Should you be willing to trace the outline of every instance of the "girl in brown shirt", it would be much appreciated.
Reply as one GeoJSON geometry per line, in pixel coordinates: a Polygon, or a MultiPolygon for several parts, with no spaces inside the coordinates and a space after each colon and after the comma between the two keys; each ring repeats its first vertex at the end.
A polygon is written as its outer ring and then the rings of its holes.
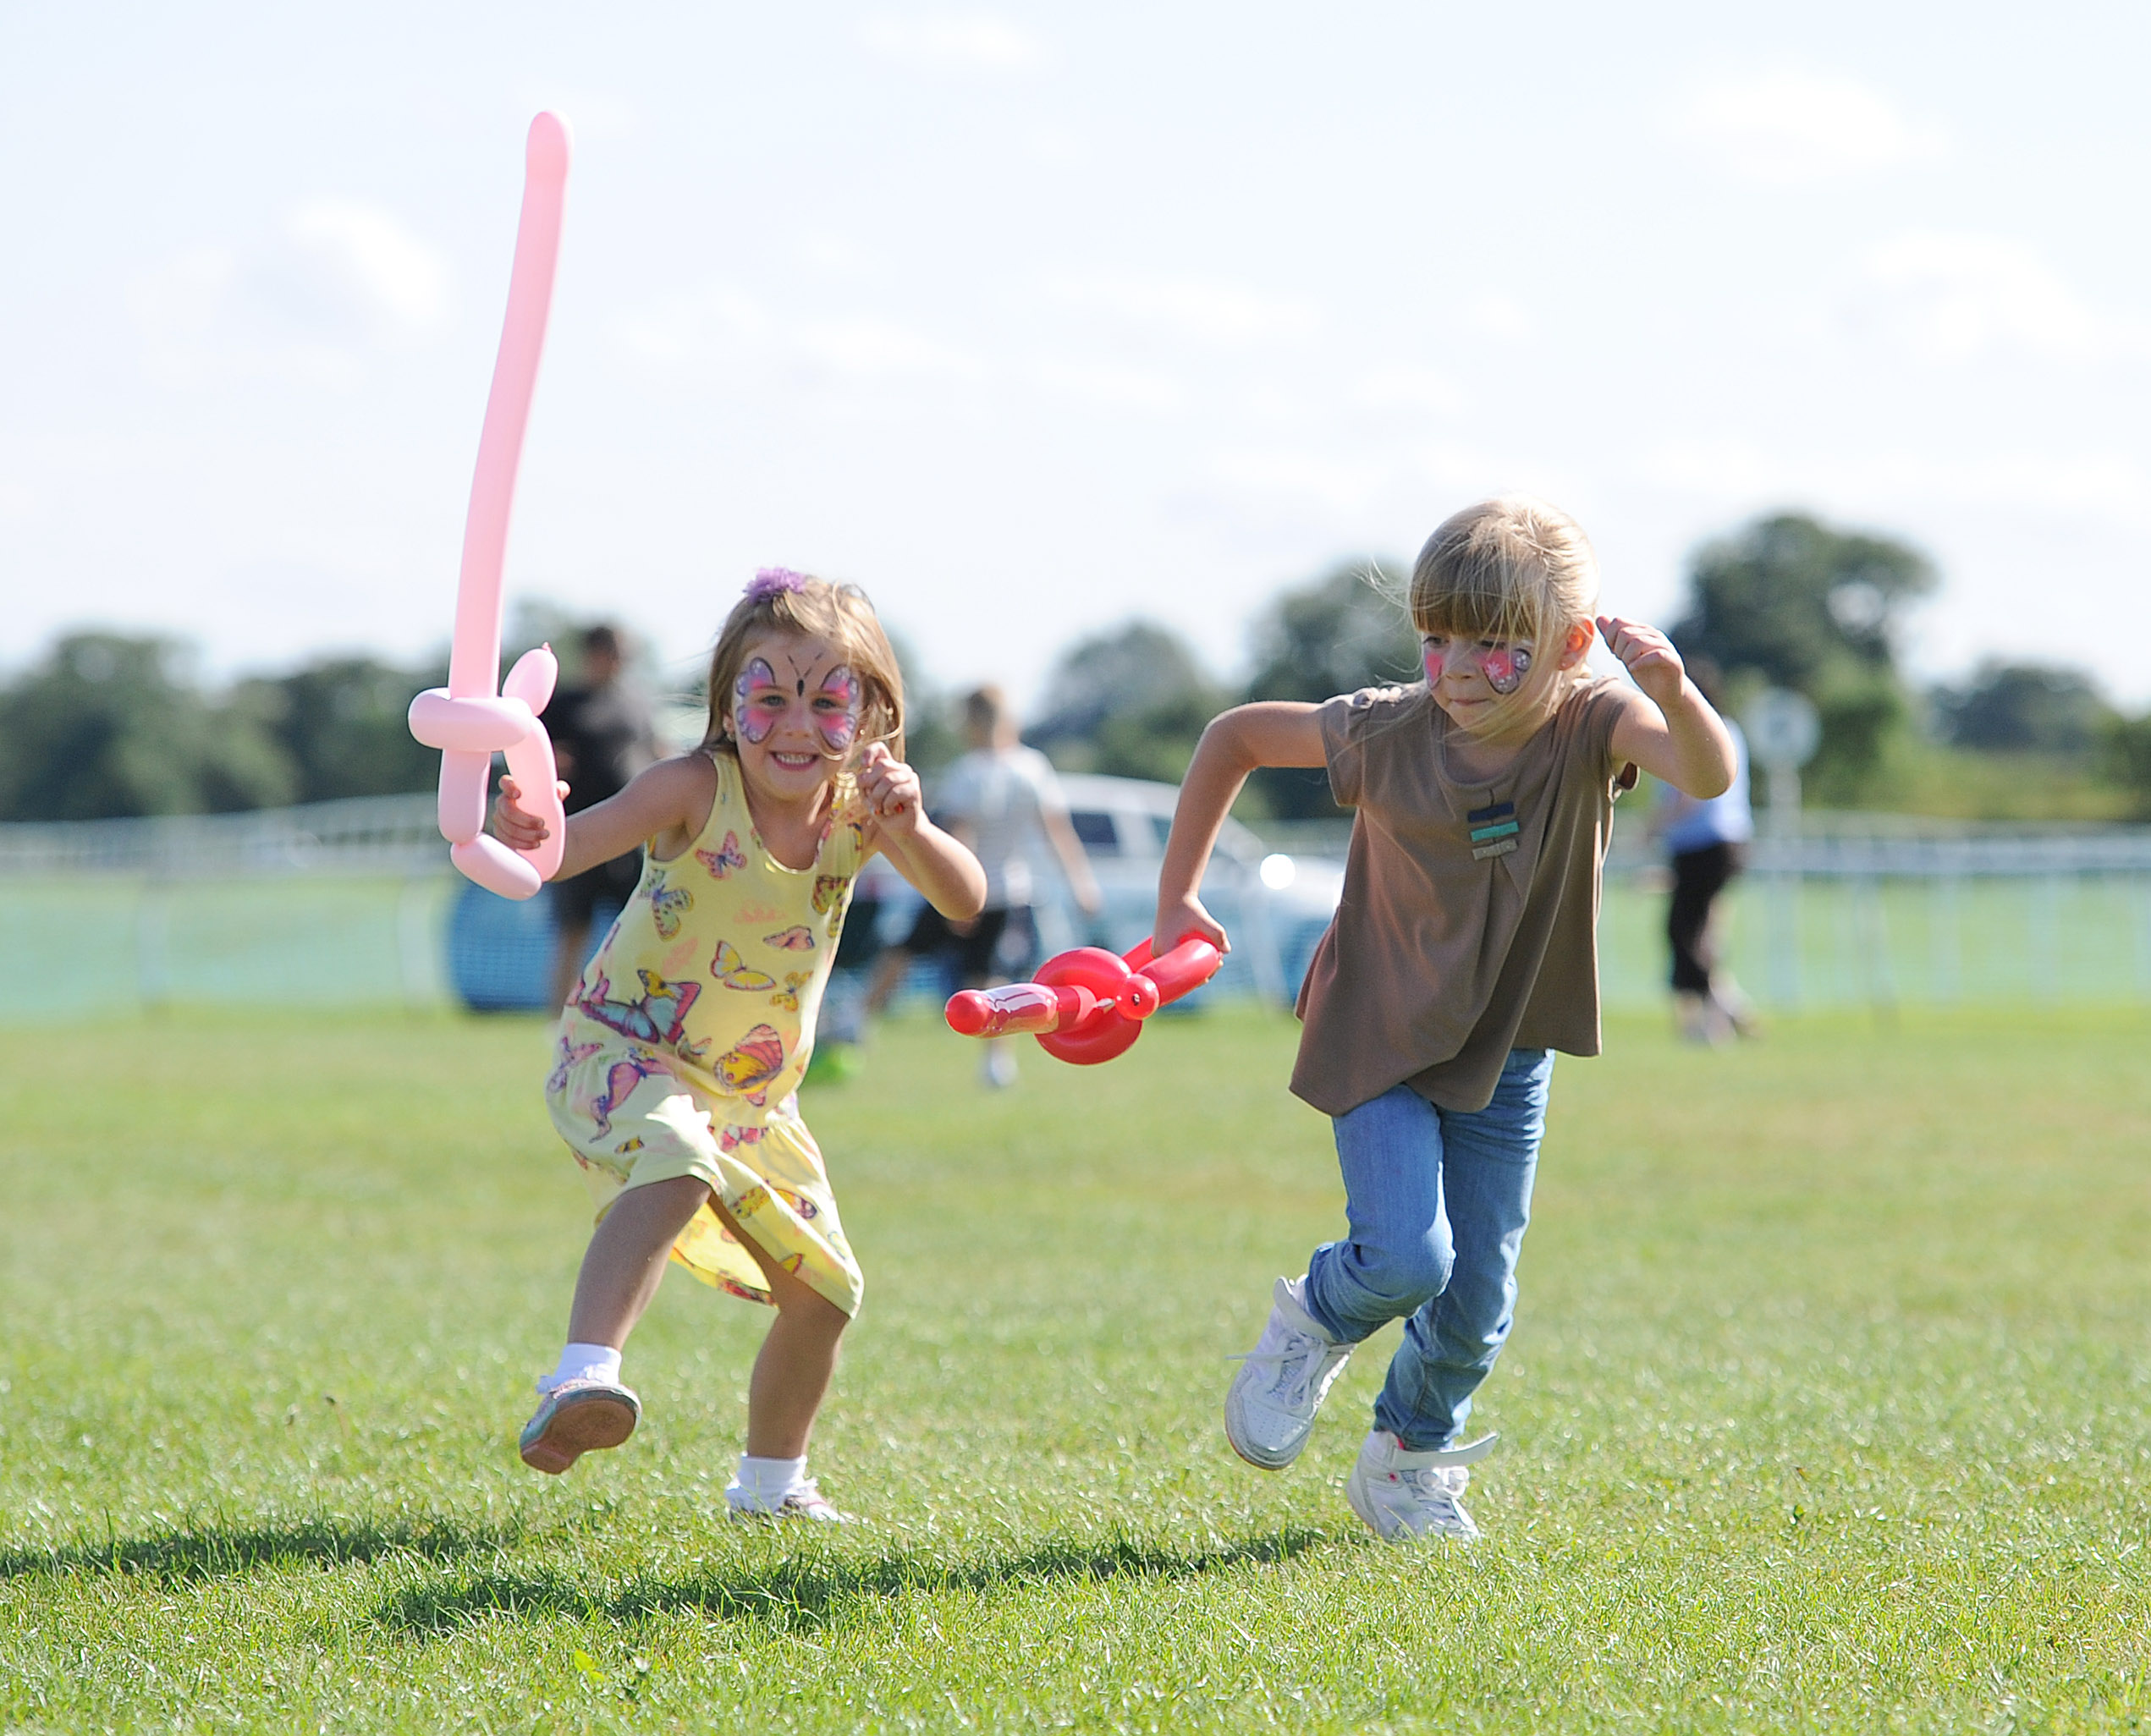
{"type": "Polygon", "coordinates": [[[1331,1116],[1347,1196],[1348,1235],[1315,1250],[1304,1277],[1277,1279],[1269,1321],[1226,1398],[1226,1436],[1236,1452],[1259,1469],[1282,1469],[1301,1453],[1322,1399],[1357,1343],[1398,1316],[1407,1323],[1345,1492],[1356,1514],[1387,1541],[1477,1535],[1458,1497],[1494,1437],[1458,1447],[1472,1399],[1508,1336],[1554,1050],[1592,1055],[1599,1048],[1594,927],[1613,799],[1637,767],[1704,799],[1727,788],[1736,766],[1733,743],[1663,634],[1641,623],[1596,614],[1597,563],[1579,526],[1545,503],[1511,496],[1464,509],[1436,530],[1415,563],[1408,601],[1422,645],[1425,679],[1407,688],[1366,689],[1318,706],[1269,701],[1235,708],[1211,722],[1185,779],[1162,871],[1154,940],[1160,950],[1191,934],[1228,944],[1195,891],[1224,818],[1249,772],[1261,766],[1326,767],[1337,802],[1356,810],[1343,895],[1301,991],[1303,1033],[1292,1090],[1331,1116]],[[1584,665],[1594,634],[1603,635],[1634,682],[1592,678],[1584,665]]]}

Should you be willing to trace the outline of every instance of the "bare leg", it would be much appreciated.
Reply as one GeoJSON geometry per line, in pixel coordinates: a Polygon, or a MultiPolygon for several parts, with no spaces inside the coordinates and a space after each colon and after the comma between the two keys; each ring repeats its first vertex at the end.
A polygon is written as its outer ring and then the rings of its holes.
{"type": "Polygon", "coordinates": [[[619,1195],[592,1236],[580,1271],[568,1333],[569,1342],[621,1347],[657,1290],[673,1242],[712,1193],[707,1184],[690,1175],[627,1189],[619,1195]]]}
{"type": "Polygon", "coordinates": [[[850,1320],[841,1310],[778,1265],[719,1206],[716,1210],[762,1268],[778,1313],[756,1360],[750,1383],[746,1453],[752,1457],[789,1459],[806,1457],[811,1428],[833,1376],[840,1338],[850,1320]]]}
{"type": "MultiPolygon", "coordinates": [[[[757,1357],[750,1383],[747,1451],[755,1457],[801,1458],[833,1371],[839,1343],[849,1320],[843,1311],[773,1261],[719,1206],[718,1214],[762,1268],[778,1313],[757,1357]]],[[[620,1348],[657,1292],[674,1239],[712,1194],[706,1183],[688,1176],[630,1189],[620,1195],[592,1237],[580,1272],[569,1330],[570,1341],[620,1348]]]]}
{"type": "Polygon", "coordinates": [[[564,1007],[574,992],[584,965],[590,926],[586,920],[571,927],[564,927],[558,931],[552,985],[552,1003],[557,1008],[564,1007]]]}
{"type": "Polygon", "coordinates": [[[795,1294],[778,1300],[778,1315],[757,1356],[751,1378],[746,1451],[757,1458],[794,1459],[806,1456],[811,1428],[833,1376],[840,1337],[849,1321],[841,1310],[789,1274],[778,1274],[795,1294]]]}

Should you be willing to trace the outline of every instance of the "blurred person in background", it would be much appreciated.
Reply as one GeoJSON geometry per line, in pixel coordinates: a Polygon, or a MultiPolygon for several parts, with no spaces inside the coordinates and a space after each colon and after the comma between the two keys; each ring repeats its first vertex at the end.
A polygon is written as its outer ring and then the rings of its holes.
{"type": "MultiPolygon", "coordinates": [[[[944,774],[933,808],[936,819],[976,854],[987,875],[987,903],[980,916],[967,923],[950,923],[928,904],[902,943],[884,952],[868,1001],[868,1011],[879,1012],[897,992],[914,958],[952,955],[963,987],[982,987],[1026,977],[1038,961],[1030,852],[1042,837],[1059,862],[1076,903],[1087,917],[1096,917],[1103,909],[1102,894],[1075,830],[1055,772],[1044,755],[1021,744],[1015,719],[1000,688],[987,684],[965,695],[964,727],[969,750],[944,774]]],[[[1006,1087],[1017,1077],[1014,1038],[990,1039],[982,1060],[982,1078],[993,1087],[1006,1087]]]]}
{"type": "Polygon", "coordinates": [[[1670,982],[1681,1035],[1689,1041],[1715,1046],[1735,1036],[1758,1035],[1750,1002],[1719,959],[1722,926],[1716,900],[1742,869],[1753,834],[1747,745],[1738,725],[1723,708],[1719,671],[1709,661],[1698,657],[1687,664],[1690,678],[1720,717],[1737,752],[1737,769],[1730,788],[1708,799],[1686,795],[1670,784],[1662,785],[1652,825],[1669,857],[1672,884],[1666,925],[1671,957],[1670,982]]]}
{"type": "MultiPolygon", "coordinates": [[[[625,669],[620,634],[613,625],[599,624],[587,629],[581,638],[580,684],[556,693],[543,717],[562,777],[569,787],[564,807],[571,815],[618,794],[635,777],[661,758],[650,699],[625,669]]],[[[564,1005],[586,963],[595,913],[601,905],[623,909],[635,890],[642,866],[639,850],[600,864],[552,887],[557,937],[551,993],[554,1006],[564,1005]]]]}
{"type": "Polygon", "coordinates": [[[838,948],[824,997],[817,1044],[802,1084],[807,1085],[841,1082],[856,1071],[858,1048],[865,1039],[869,995],[875,981],[876,966],[887,950],[880,935],[883,910],[901,895],[902,879],[882,856],[871,857],[855,881],[852,901],[839,939],[838,948]]]}

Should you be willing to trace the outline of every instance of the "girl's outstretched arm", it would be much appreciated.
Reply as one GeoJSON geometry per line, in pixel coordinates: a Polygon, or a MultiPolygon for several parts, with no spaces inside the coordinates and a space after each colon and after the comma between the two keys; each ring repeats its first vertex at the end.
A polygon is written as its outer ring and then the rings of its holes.
{"type": "Polygon", "coordinates": [[[1737,771],[1737,755],[1726,726],[1686,675],[1679,653],[1662,633],[1643,623],[1606,615],[1596,623],[1606,643],[1628,669],[1643,698],[1631,697],[1612,733],[1611,747],[1615,758],[1630,761],[1689,796],[1708,799],[1728,790],[1737,771]]]}
{"type": "MultiPolygon", "coordinates": [[[[715,771],[706,755],[697,752],[660,762],[641,773],[615,796],[568,817],[563,860],[554,878],[563,880],[648,843],[659,860],[669,860],[688,847],[707,821],[716,789],[715,771]]],[[[503,777],[489,829],[512,849],[526,851],[544,840],[547,828],[519,804],[520,791],[513,777],[503,777]]]]}
{"type": "Polygon", "coordinates": [[[867,838],[941,915],[953,921],[965,921],[980,914],[987,895],[986,874],[971,850],[927,818],[917,774],[877,742],[868,746],[858,776],[861,791],[872,813],[867,838]]]}
{"type": "Polygon", "coordinates": [[[1323,767],[1328,761],[1315,705],[1299,702],[1264,701],[1236,707],[1214,718],[1203,733],[1183,781],[1161,870],[1153,946],[1160,955],[1191,934],[1229,950],[1228,937],[1200,902],[1198,887],[1223,822],[1250,772],[1261,766],[1323,767]]]}

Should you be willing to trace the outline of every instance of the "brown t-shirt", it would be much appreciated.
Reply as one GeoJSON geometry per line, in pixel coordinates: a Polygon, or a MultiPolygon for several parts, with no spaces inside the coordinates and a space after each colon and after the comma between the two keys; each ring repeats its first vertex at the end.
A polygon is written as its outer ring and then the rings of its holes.
{"type": "Polygon", "coordinates": [[[1616,678],[1578,686],[1492,783],[1464,783],[1451,776],[1444,744],[1456,728],[1422,689],[1370,689],[1331,700],[1318,710],[1334,799],[1356,810],[1340,905],[1314,954],[1298,1001],[1304,1027],[1291,1090],[1325,1114],[1341,1115],[1403,1083],[1442,1107],[1470,1112],[1487,1106],[1512,1047],[1550,1048],[1589,1056],[1600,1051],[1596,942],[1601,871],[1616,794],[1634,781],[1631,767],[1615,775],[1610,736],[1623,708],[1616,678]]]}

